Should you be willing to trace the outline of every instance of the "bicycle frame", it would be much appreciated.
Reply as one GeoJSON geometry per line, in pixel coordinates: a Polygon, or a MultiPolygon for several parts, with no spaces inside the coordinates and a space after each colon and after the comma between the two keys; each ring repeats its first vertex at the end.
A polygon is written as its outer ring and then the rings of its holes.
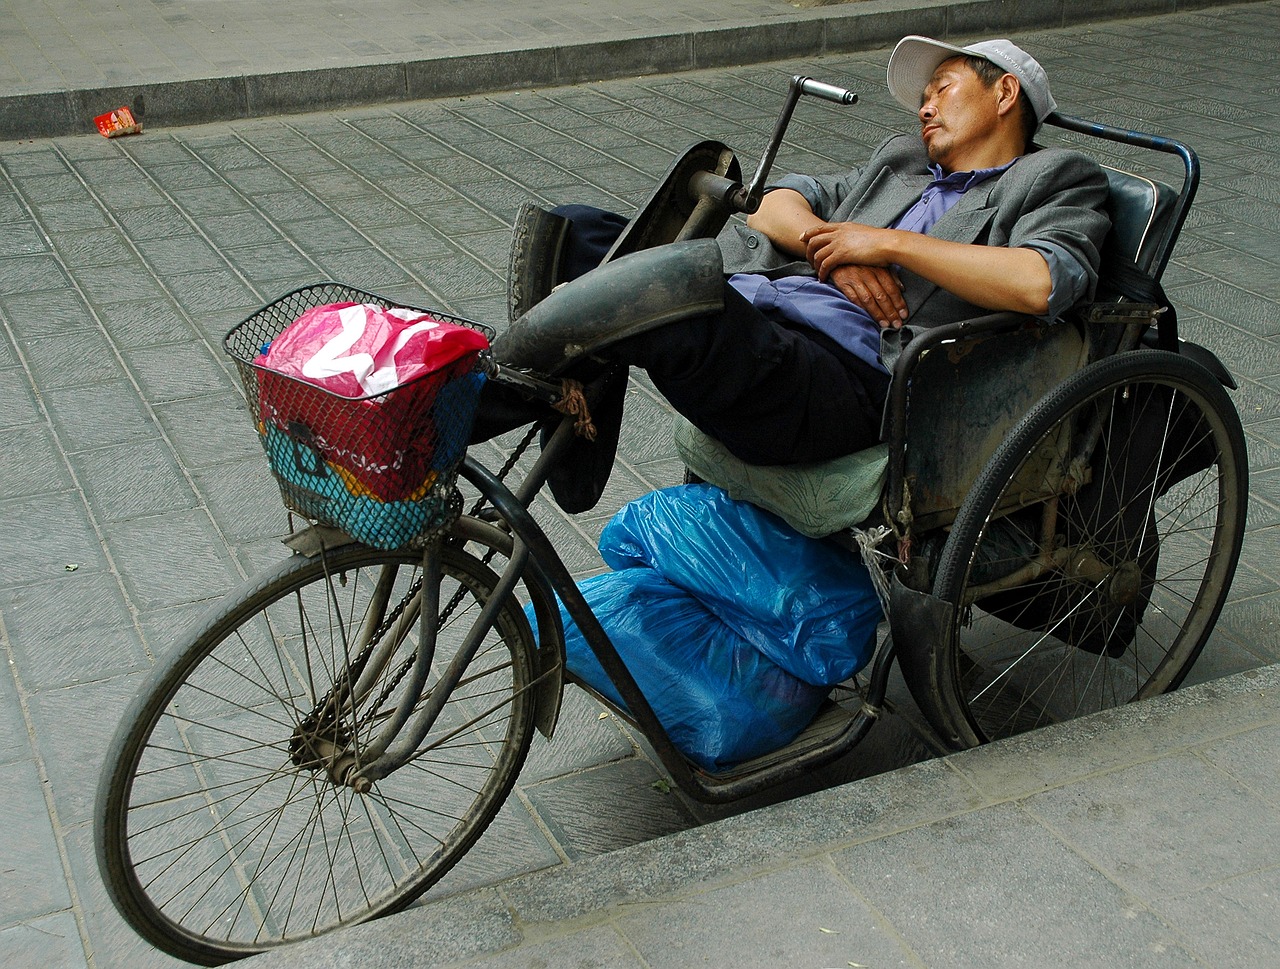
{"type": "MultiPolygon", "coordinates": [[[[529,499],[522,500],[489,470],[468,456],[461,471],[462,477],[479,490],[510,530],[514,547],[528,548],[529,554],[522,562],[509,561],[503,575],[504,584],[513,569],[534,580],[526,584],[535,595],[557,595],[628,707],[618,713],[636,724],[650,742],[673,779],[689,795],[708,802],[724,802],[739,799],[794,778],[813,768],[843,756],[863,739],[881,713],[894,654],[892,641],[881,641],[872,659],[870,679],[857,712],[828,712],[789,746],[723,774],[712,775],[690,764],[672,742],[545,532],[528,510],[529,499]]],[[[571,435],[557,432],[546,447],[527,480],[537,481],[545,476],[541,469],[555,463],[571,435]]],[[[554,616],[554,649],[563,664],[564,646],[558,611],[553,600],[541,603],[539,633],[543,636],[542,611],[554,616]]],[[[560,431],[571,427],[571,419],[565,418],[560,431]]]]}
{"type": "MultiPolygon", "coordinates": [[[[896,651],[892,637],[883,638],[872,655],[869,678],[857,711],[823,714],[789,746],[715,776],[691,765],[676,748],[553,545],[528,510],[573,437],[573,419],[565,417],[543,447],[541,455],[514,491],[469,455],[460,473],[494,510],[500,522],[498,527],[465,517],[455,532],[461,541],[477,541],[507,559],[493,598],[498,603],[523,583],[533,601],[540,639],[541,709],[550,693],[557,694],[550,714],[540,717],[539,728],[551,735],[564,675],[564,635],[556,602],[559,598],[627,707],[617,712],[640,728],[679,787],[701,801],[722,802],[738,799],[791,779],[847,753],[864,738],[881,712],[896,651]]],[[[676,161],[653,196],[605,259],[655,244],[654,234],[674,232],[677,239],[701,236],[720,225],[731,211],[753,211],[758,205],[767,175],[798,98],[806,93],[848,105],[856,99],[850,93],[797,76],[755,177],[748,187],[737,181],[737,161],[718,143],[700,143],[676,161]],[[673,201],[685,185],[690,193],[673,224],[673,201]]],[[[915,368],[930,350],[984,336],[1036,328],[1026,317],[1005,313],[934,329],[908,344],[895,370],[894,392],[887,407],[886,428],[891,451],[886,513],[909,539],[913,524],[910,491],[904,487],[909,385],[915,368]]],[[[358,788],[390,773],[407,761],[439,712],[431,701],[416,711],[416,689],[406,697],[369,751],[376,758],[348,781],[358,788]]],[[[1180,155],[1186,174],[1172,215],[1155,247],[1154,272],[1163,268],[1199,181],[1196,157],[1181,143],[1056,115],[1049,121],[1063,128],[1180,155]]],[[[1119,313],[1112,322],[1125,324],[1123,349],[1131,348],[1153,316],[1119,313]]],[[[507,381],[547,400],[550,385],[538,378],[507,372],[507,381]]],[[[469,640],[473,646],[490,630],[497,616],[497,607],[485,610],[469,640]]],[[[430,650],[429,610],[423,610],[423,653],[430,650]]],[[[1027,567],[1047,571],[1059,564],[1046,558],[1027,567]]],[[[414,673],[416,687],[426,680],[422,656],[414,673]]]]}

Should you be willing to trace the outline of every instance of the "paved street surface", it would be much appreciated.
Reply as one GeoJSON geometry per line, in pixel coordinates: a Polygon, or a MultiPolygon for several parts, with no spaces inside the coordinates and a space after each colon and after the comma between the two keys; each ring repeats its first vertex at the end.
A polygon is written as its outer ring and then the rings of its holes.
{"type": "MultiPolygon", "coordinates": [[[[734,144],[751,170],[794,72],[848,85],[863,97],[853,109],[807,102],[799,108],[778,170],[837,170],[912,121],[884,92],[885,47],[803,59],[176,127],[150,123],[144,135],[109,141],[91,133],[0,142],[0,634],[9,672],[0,675],[0,818],[0,966],[160,967],[177,964],[139,941],[112,910],[95,870],[90,824],[100,764],[123,707],[188,624],[243,578],[282,558],[286,521],[220,345],[225,331],[257,307],[295,286],[331,277],[408,302],[501,324],[509,222],[520,200],[586,201],[626,210],[644,195],[678,148],[707,137],[734,144]]],[[[663,790],[655,760],[630,730],[573,690],[554,743],[538,738],[513,800],[436,900],[390,920],[263,958],[262,966],[348,965],[861,966],[1259,966],[1279,963],[1280,805],[1274,754],[1280,735],[1280,402],[1280,189],[1268,174],[1280,163],[1276,44],[1280,1],[1037,29],[1043,22],[964,25],[1010,36],[1042,58],[1063,111],[1184,138],[1201,153],[1205,181],[1165,281],[1186,335],[1213,348],[1237,377],[1252,470],[1249,532],[1231,598],[1189,688],[1161,700],[940,760],[900,687],[893,712],[855,755],[749,814],[707,809],[663,790]]],[[[633,496],[680,480],[662,401],[639,379],[632,384],[619,466],[598,514],[569,518],[544,505],[541,518],[577,575],[599,570],[593,544],[610,511],[633,496]]],[[[29,94],[125,83],[107,56],[79,69],[63,56],[16,70],[0,61],[0,122],[29,94]]],[[[3,36],[44,36],[31,19],[46,8],[67,24],[89,4],[15,3],[3,36]]],[[[227,3],[159,5],[170,32],[142,31],[154,46],[227,3]]],[[[943,32],[936,9],[896,19],[894,32],[943,32]]],[[[191,58],[169,52],[179,80],[214,48],[193,43],[191,58]]],[[[743,30],[770,20],[746,0],[736,10],[743,30]]],[[[149,49],[132,57],[132,83],[148,82],[149,49]]],[[[1144,171],[1150,160],[1127,150],[1105,158],[1144,171]]],[[[467,5],[477,34],[491,5],[467,5]]]]}

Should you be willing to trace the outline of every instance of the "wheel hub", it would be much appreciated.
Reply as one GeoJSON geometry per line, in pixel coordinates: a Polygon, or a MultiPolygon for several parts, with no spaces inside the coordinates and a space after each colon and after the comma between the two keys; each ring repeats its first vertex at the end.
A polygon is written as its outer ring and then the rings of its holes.
{"type": "Polygon", "coordinates": [[[303,721],[294,731],[289,743],[290,761],[300,768],[312,771],[324,770],[332,784],[345,787],[357,768],[357,760],[354,752],[351,748],[350,735],[340,723],[315,725],[303,721]]]}
{"type": "Polygon", "coordinates": [[[1132,604],[1139,598],[1142,588],[1142,572],[1136,561],[1127,560],[1115,568],[1110,575],[1107,585],[1107,595],[1109,600],[1116,605],[1125,606],[1132,604]]]}
{"type": "Polygon", "coordinates": [[[1114,606],[1126,606],[1136,601],[1141,594],[1143,578],[1140,566],[1133,559],[1127,559],[1115,565],[1110,565],[1100,559],[1092,548],[1084,545],[1071,549],[1063,572],[1072,579],[1100,589],[1108,604],[1114,606]]]}

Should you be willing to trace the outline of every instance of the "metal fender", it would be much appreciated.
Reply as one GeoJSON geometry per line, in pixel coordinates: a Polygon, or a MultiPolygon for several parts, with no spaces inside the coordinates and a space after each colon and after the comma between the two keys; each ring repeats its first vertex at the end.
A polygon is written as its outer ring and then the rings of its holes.
{"type": "Polygon", "coordinates": [[[557,376],[575,362],[616,341],[678,320],[722,310],[724,281],[721,253],[714,240],[703,239],[660,246],[622,257],[557,288],[545,299],[533,307],[493,341],[493,357],[500,362],[557,376]]]}

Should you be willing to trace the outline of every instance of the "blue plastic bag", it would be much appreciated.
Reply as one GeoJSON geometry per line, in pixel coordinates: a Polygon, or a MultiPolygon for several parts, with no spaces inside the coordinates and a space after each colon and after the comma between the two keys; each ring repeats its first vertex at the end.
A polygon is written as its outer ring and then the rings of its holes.
{"type": "MultiPolygon", "coordinates": [[[[674,744],[692,761],[711,772],[785,746],[811,721],[829,691],[803,682],[771,662],[693,596],[647,568],[633,568],[585,579],[579,587],[674,744]]],[[[568,670],[624,711],[627,707],[562,605],[568,670]]]]}
{"type": "Polygon", "coordinates": [[[871,656],[882,609],[865,566],[855,554],[830,544],[805,537],[777,517],[750,504],[733,500],[719,487],[701,484],[674,487],[649,494],[626,505],[603,530],[599,546],[606,563],[615,570],[649,567],[697,599],[770,660],[805,682],[828,687],[844,681],[865,665],[871,656]]]}

